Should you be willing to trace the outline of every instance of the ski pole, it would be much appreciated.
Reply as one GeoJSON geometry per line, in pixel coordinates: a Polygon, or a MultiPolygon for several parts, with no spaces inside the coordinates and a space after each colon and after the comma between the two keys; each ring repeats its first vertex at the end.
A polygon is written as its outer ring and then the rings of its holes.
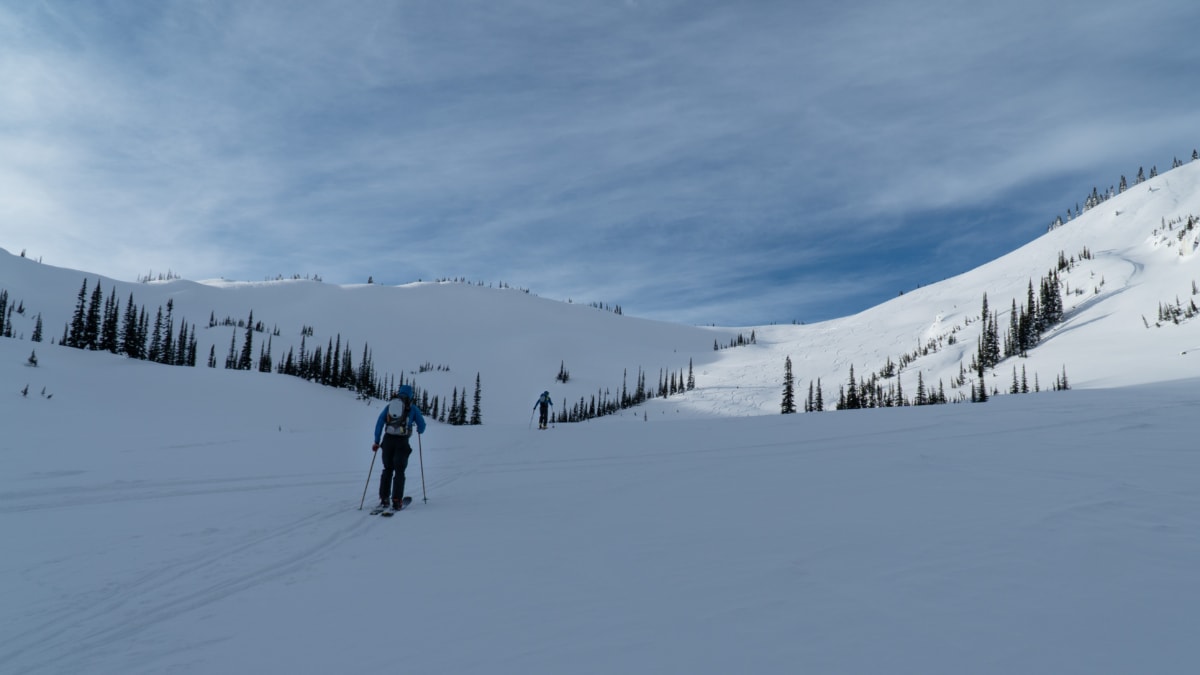
{"type": "MultiPolygon", "coordinates": [[[[532,426],[532,423],[534,415],[534,411],[531,411],[531,417],[529,423],[528,429],[531,430],[532,426]]],[[[535,405],[535,409],[536,411],[536,407],[535,405]]]]}
{"type": "Polygon", "coordinates": [[[423,498],[423,503],[427,503],[427,495],[425,485],[425,479],[423,467],[423,452],[421,440],[421,434],[418,433],[419,461],[421,474],[423,498]]]}
{"type": "Polygon", "coordinates": [[[375,451],[373,453],[371,462],[366,483],[364,487],[362,498],[360,501],[360,505],[359,510],[362,510],[363,506],[365,502],[365,495],[370,482],[371,476],[373,472],[373,466],[375,458],[378,453],[375,451]]]}

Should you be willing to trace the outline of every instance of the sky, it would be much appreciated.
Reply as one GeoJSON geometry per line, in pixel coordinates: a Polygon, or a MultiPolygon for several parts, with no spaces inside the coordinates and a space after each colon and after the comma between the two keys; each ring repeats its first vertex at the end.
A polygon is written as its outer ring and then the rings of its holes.
{"type": "Polygon", "coordinates": [[[1190,156],[1199,143],[1195,122],[1200,92],[1190,85],[1200,49],[1191,32],[1200,24],[1200,5],[1184,0],[1129,2],[861,2],[836,4],[763,0],[746,3],[658,0],[597,3],[524,0],[509,2],[60,2],[0,3],[0,247],[47,262],[125,280],[168,272],[190,279],[259,279],[315,274],[328,283],[398,283],[452,277],[522,287],[547,298],[618,305],[628,314],[684,323],[734,325],[817,321],[852,314],[914,288],[972,269],[1033,239],[1092,191],[1190,156]]]}

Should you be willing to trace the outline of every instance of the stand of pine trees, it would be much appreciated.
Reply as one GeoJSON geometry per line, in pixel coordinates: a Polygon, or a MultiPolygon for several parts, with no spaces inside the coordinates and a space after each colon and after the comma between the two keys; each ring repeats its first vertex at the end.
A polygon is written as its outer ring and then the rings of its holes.
{"type": "MultiPolygon", "coordinates": [[[[157,309],[152,323],[144,305],[138,307],[131,292],[123,310],[114,290],[105,299],[99,278],[91,290],[85,277],[78,294],[71,321],[65,325],[59,344],[83,350],[103,351],[167,365],[196,367],[197,357],[196,326],[182,319],[176,332],[173,299],[157,309]]],[[[404,377],[384,376],[376,372],[369,345],[365,345],[356,368],[350,346],[343,348],[340,332],[324,349],[320,346],[308,352],[306,341],[313,333],[311,327],[304,327],[298,356],[292,349],[276,363],[272,356],[272,337],[280,335],[277,326],[260,346],[256,359],[254,355],[254,333],[266,333],[264,323],[255,321],[252,310],[247,320],[235,323],[228,318],[219,324],[210,312],[209,329],[219,325],[234,326],[224,368],[290,375],[324,385],[356,391],[360,398],[386,398],[404,382],[404,377]],[[237,347],[239,331],[243,331],[241,349],[237,347]]],[[[481,424],[481,378],[477,373],[474,404],[468,416],[464,388],[461,401],[456,390],[453,405],[447,406],[410,381],[422,410],[433,411],[432,418],[454,424],[481,424]]],[[[0,288],[0,337],[12,337],[11,312],[24,313],[24,305],[10,306],[8,292],[0,288]]],[[[32,341],[41,343],[43,330],[40,312],[36,320],[32,341]]],[[[210,350],[206,366],[217,368],[215,345],[210,350]]]]}
{"type": "MultiPolygon", "coordinates": [[[[152,329],[145,306],[136,306],[131,292],[123,312],[114,288],[105,299],[99,278],[89,295],[86,277],[80,289],[72,319],[65,327],[59,344],[73,348],[122,354],[130,358],[177,366],[196,366],[196,346],[195,325],[182,320],[176,333],[173,300],[167,302],[165,315],[161,305],[157,309],[152,329]]],[[[42,341],[41,318],[39,313],[32,341],[42,341]]]]}
{"type": "Polygon", "coordinates": [[[692,361],[689,360],[687,372],[660,370],[657,387],[651,388],[647,386],[645,372],[639,368],[635,382],[635,387],[631,392],[628,387],[628,370],[624,371],[622,384],[619,395],[613,395],[609,389],[600,390],[590,397],[580,397],[579,401],[569,406],[564,398],[561,409],[554,415],[554,420],[559,423],[567,423],[580,422],[616,413],[641,404],[653,398],[664,398],[695,389],[696,385],[692,361]]]}
{"type": "MultiPolygon", "coordinates": [[[[1011,306],[1008,329],[1001,340],[998,313],[990,308],[987,293],[983,295],[980,317],[982,326],[970,367],[974,373],[969,400],[976,402],[987,401],[989,394],[985,382],[986,373],[1007,358],[1024,355],[1039,343],[1045,332],[1062,322],[1064,315],[1060,270],[1070,266],[1061,252],[1059,269],[1051,271],[1040,280],[1037,294],[1030,279],[1025,302],[1018,306],[1014,298],[1011,306]]],[[[867,379],[857,379],[852,364],[848,383],[840,389],[836,409],[853,409],[915,405],[943,404],[948,402],[943,383],[939,380],[937,390],[931,390],[924,381],[923,374],[918,371],[916,396],[911,400],[905,397],[899,371],[890,358],[881,370],[867,379]],[[893,375],[896,381],[885,384],[882,380],[890,380],[893,375]]],[[[1030,391],[1023,366],[1019,379],[1015,367],[1010,393],[1026,393],[1030,391]]],[[[964,368],[960,368],[960,374],[950,382],[955,388],[964,386],[969,382],[964,368]]],[[[824,409],[813,400],[813,392],[810,384],[810,395],[805,407],[806,412],[824,409]]],[[[1065,367],[1062,374],[1055,382],[1055,389],[1067,389],[1065,367]]],[[[790,361],[785,367],[785,380],[790,366],[790,361]]],[[[957,401],[968,400],[960,393],[957,401]]],[[[1038,390],[1035,374],[1034,392],[1038,390]]],[[[909,362],[902,359],[902,367],[909,362]]]]}

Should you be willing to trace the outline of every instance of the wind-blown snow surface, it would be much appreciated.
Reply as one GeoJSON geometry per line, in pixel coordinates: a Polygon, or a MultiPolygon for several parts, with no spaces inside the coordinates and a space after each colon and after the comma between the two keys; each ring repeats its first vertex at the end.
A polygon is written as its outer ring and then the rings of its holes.
{"type": "Polygon", "coordinates": [[[1200,214],[1200,162],[1143,183],[987,267],[912,292],[862,314],[810,326],[702,328],[652,322],[506,290],[456,284],[339,287],[312,282],[131,284],[102,279],[103,291],[153,310],[173,299],[176,317],[196,324],[202,362],[213,345],[219,362],[241,329],[208,326],[208,317],[254,318],[281,330],[271,343],[276,360],[311,326],[310,348],[341,336],[357,361],[369,341],[378,370],[405,374],[442,397],[483,380],[483,427],[430,426],[407,473],[415,507],[387,521],[357,510],[371,466],[370,437],[380,404],[281,375],[165,366],[28,341],[39,312],[48,338],[62,333],[85,275],[0,253],[0,285],[26,312],[10,316],[17,339],[0,339],[0,673],[420,672],[477,673],[753,672],[758,673],[1191,673],[1200,663],[1194,608],[1200,604],[1200,466],[1194,421],[1200,394],[1200,319],[1155,325],[1159,303],[1191,301],[1199,277],[1196,231],[1179,233],[1186,216],[1200,214]],[[983,292],[1007,326],[1009,305],[1065,256],[1091,252],[1067,271],[1067,318],[1025,359],[1008,360],[987,377],[1002,392],[1018,367],[1046,388],[1065,367],[1075,391],[994,397],[989,403],[780,416],[783,359],[793,358],[800,394],[819,376],[830,402],[853,364],[861,377],[931,341],[939,346],[901,370],[905,391],[950,380],[975,349],[983,292]],[[528,425],[535,397],[549,388],[560,406],[606,390],[614,394],[643,368],[652,387],[660,369],[682,372],[693,363],[698,389],[601,420],[539,432],[528,425]],[[758,344],[714,352],[713,345],[754,331],[758,344]],[[572,374],[567,385],[552,380],[562,363],[572,374]],[[426,363],[451,369],[411,374],[426,363]]]}

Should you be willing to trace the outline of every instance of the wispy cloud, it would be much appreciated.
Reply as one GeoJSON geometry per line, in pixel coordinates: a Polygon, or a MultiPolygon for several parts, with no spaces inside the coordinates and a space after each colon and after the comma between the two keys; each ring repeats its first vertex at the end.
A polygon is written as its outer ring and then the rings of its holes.
{"type": "Polygon", "coordinates": [[[121,278],[168,267],[192,278],[318,273],[334,283],[461,276],[526,286],[546,296],[622,304],[628,312],[698,323],[810,320],[848,314],[940,274],[942,265],[976,265],[1031,237],[1090,186],[1191,151],[1199,92],[1187,85],[1200,49],[1188,31],[1200,22],[1200,7],[1182,0],[1100,6],[1092,2],[866,3],[823,5],[657,0],[624,3],[321,2],[299,4],[135,1],[79,6],[48,0],[0,12],[0,245],[121,278]],[[948,263],[935,252],[987,222],[975,245],[948,263]],[[916,222],[924,248],[911,247],[916,222]]]}

